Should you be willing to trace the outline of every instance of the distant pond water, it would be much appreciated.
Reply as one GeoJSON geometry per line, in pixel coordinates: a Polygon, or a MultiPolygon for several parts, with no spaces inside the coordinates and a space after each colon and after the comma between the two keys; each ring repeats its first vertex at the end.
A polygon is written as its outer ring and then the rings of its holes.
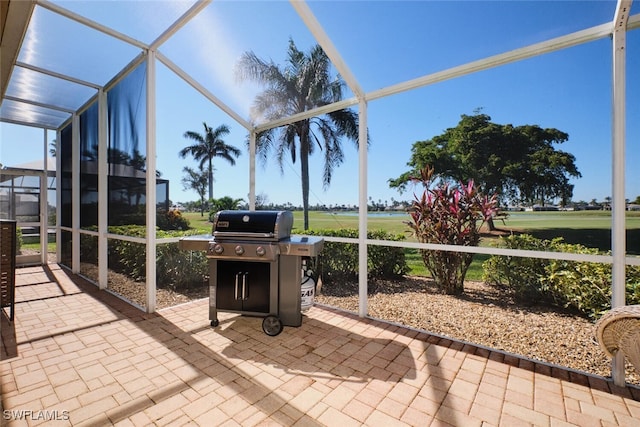
{"type": "MultiPolygon", "coordinates": [[[[367,216],[370,217],[405,217],[408,215],[407,212],[401,211],[376,211],[372,212],[368,212],[367,216]]],[[[335,212],[327,212],[328,215],[349,216],[354,217],[358,217],[359,213],[355,211],[339,211],[335,212]]]]}

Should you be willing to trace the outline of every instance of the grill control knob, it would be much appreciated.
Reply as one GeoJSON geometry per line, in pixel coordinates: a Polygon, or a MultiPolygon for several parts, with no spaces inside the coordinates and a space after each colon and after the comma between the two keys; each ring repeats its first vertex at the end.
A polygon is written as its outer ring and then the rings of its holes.
{"type": "Polygon", "coordinates": [[[243,247],[241,245],[237,245],[235,248],[235,251],[236,255],[243,255],[245,251],[243,247]]]}
{"type": "Polygon", "coordinates": [[[219,244],[215,244],[213,248],[213,250],[217,255],[221,255],[224,251],[224,247],[223,246],[219,244]]]}
{"type": "Polygon", "coordinates": [[[265,255],[266,253],[266,251],[264,247],[260,246],[259,245],[256,249],[256,255],[261,257],[265,255]]]}

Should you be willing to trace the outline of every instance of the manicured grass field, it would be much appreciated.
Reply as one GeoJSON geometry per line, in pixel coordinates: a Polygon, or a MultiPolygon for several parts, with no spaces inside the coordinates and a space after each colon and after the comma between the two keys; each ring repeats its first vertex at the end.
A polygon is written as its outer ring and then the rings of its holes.
{"type": "MultiPolygon", "coordinates": [[[[580,244],[605,250],[610,250],[611,218],[610,212],[604,211],[578,211],[576,212],[510,212],[504,222],[496,221],[495,226],[502,230],[528,233],[542,239],[549,239],[562,236],[567,243],[580,244]]],[[[309,223],[311,229],[321,229],[358,228],[358,217],[356,212],[333,213],[314,211],[309,213],[309,223]]],[[[382,230],[397,234],[407,234],[408,228],[405,222],[409,220],[408,215],[400,213],[373,213],[369,215],[368,230],[382,230]]],[[[628,253],[640,255],[640,212],[626,212],[627,248],[628,253]]],[[[190,222],[191,227],[198,229],[201,233],[208,233],[212,230],[207,216],[201,217],[199,213],[188,212],[183,214],[190,222]]],[[[294,233],[303,233],[303,212],[294,210],[294,233]]],[[[408,233],[407,238],[411,239],[408,233]]]]}
{"type": "MultiPolygon", "coordinates": [[[[607,211],[580,211],[576,212],[510,212],[504,222],[498,220],[495,225],[501,230],[526,233],[541,239],[552,239],[560,236],[568,243],[582,245],[608,251],[611,247],[611,214],[607,211]]],[[[357,212],[338,212],[334,213],[314,211],[309,213],[310,228],[315,230],[349,228],[358,230],[358,219],[357,212]]],[[[408,232],[408,226],[404,223],[410,219],[407,214],[375,212],[368,216],[368,230],[383,230],[390,233],[406,235],[407,240],[414,240],[408,232]]],[[[626,245],[628,255],[640,255],[640,212],[626,212],[626,245]]],[[[203,234],[211,233],[211,225],[208,221],[208,215],[201,216],[199,212],[183,212],[183,216],[188,219],[192,228],[203,234]]],[[[405,249],[407,261],[411,269],[411,274],[429,276],[417,250],[405,249]]],[[[482,263],[490,256],[477,253],[467,275],[469,280],[482,280],[482,263]]],[[[294,233],[303,234],[303,212],[294,210],[294,233]]],[[[24,249],[40,249],[39,243],[23,244],[24,249]]],[[[55,243],[49,243],[49,251],[55,251],[55,243]]],[[[484,238],[481,244],[490,244],[490,238],[484,238]]]]}
{"type": "MultiPolygon", "coordinates": [[[[496,227],[502,230],[528,233],[540,239],[550,239],[560,236],[568,243],[597,248],[604,251],[611,250],[611,213],[607,211],[578,211],[576,212],[510,212],[505,220],[496,222],[496,227]]],[[[358,217],[356,212],[340,212],[334,213],[313,211],[309,213],[310,228],[319,229],[358,228],[358,217]]],[[[400,213],[371,213],[368,220],[368,227],[371,231],[380,229],[391,233],[400,234],[407,233],[408,227],[404,222],[408,220],[408,215],[400,213]]],[[[626,212],[627,250],[628,255],[640,255],[640,212],[626,212]]],[[[428,275],[418,251],[407,249],[407,259],[413,274],[428,275]]],[[[207,217],[201,217],[199,213],[184,213],[192,226],[208,234],[211,230],[211,224],[207,222],[207,217]]],[[[472,280],[480,280],[482,276],[482,262],[487,259],[488,255],[477,254],[466,278],[472,280]]],[[[303,212],[294,211],[294,233],[303,233],[303,212]]],[[[407,240],[413,240],[408,233],[407,240]]],[[[482,244],[488,244],[486,237],[482,244]]]]}

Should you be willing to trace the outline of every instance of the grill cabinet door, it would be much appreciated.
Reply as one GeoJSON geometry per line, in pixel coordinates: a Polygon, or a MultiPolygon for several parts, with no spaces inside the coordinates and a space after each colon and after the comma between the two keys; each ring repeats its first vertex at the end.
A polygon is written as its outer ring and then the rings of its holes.
{"type": "Polygon", "coordinates": [[[219,310],[226,310],[268,314],[270,298],[270,272],[271,264],[262,262],[226,261],[218,261],[216,305],[219,310]]]}

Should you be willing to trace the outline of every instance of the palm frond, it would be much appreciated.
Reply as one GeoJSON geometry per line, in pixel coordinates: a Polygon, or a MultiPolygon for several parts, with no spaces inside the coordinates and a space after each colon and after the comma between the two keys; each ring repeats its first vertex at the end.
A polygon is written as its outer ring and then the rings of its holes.
{"type": "MultiPolygon", "coordinates": [[[[307,52],[303,52],[298,49],[292,39],[289,39],[286,61],[284,67],[279,67],[271,61],[262,60],[250,51],[243,54],[236,68],[236,75],[239,80],[251,80],[264,84],[265,88],[254,100],[251,113],[253,118],[259,117],[268,121],[290,116],[342,100],[344,83],[339,76],[332,76],[332,66],[331,61],[319,45],[315,45],[307,52]]],[[[301,164],[306,164],[307,157],[319,150],[324,152],[323,183],[326,189],[331,180],[333,169],[344,161],[344,154],[340,143],[343,137],[353,140],[357,147],[359,134],[358,115],[354,112],[347,109],[326,115],[302,120],[279,128],[266,131],[259,136],[257,151],[263,161],[267,161],[271,152],[282,173],[285,156],[289,156],[294,164],[299,156],[304,160],[301,164]]],[[[303,206],[308,206],[309,175],[301,177],[303,185],[303,206]]]]}

